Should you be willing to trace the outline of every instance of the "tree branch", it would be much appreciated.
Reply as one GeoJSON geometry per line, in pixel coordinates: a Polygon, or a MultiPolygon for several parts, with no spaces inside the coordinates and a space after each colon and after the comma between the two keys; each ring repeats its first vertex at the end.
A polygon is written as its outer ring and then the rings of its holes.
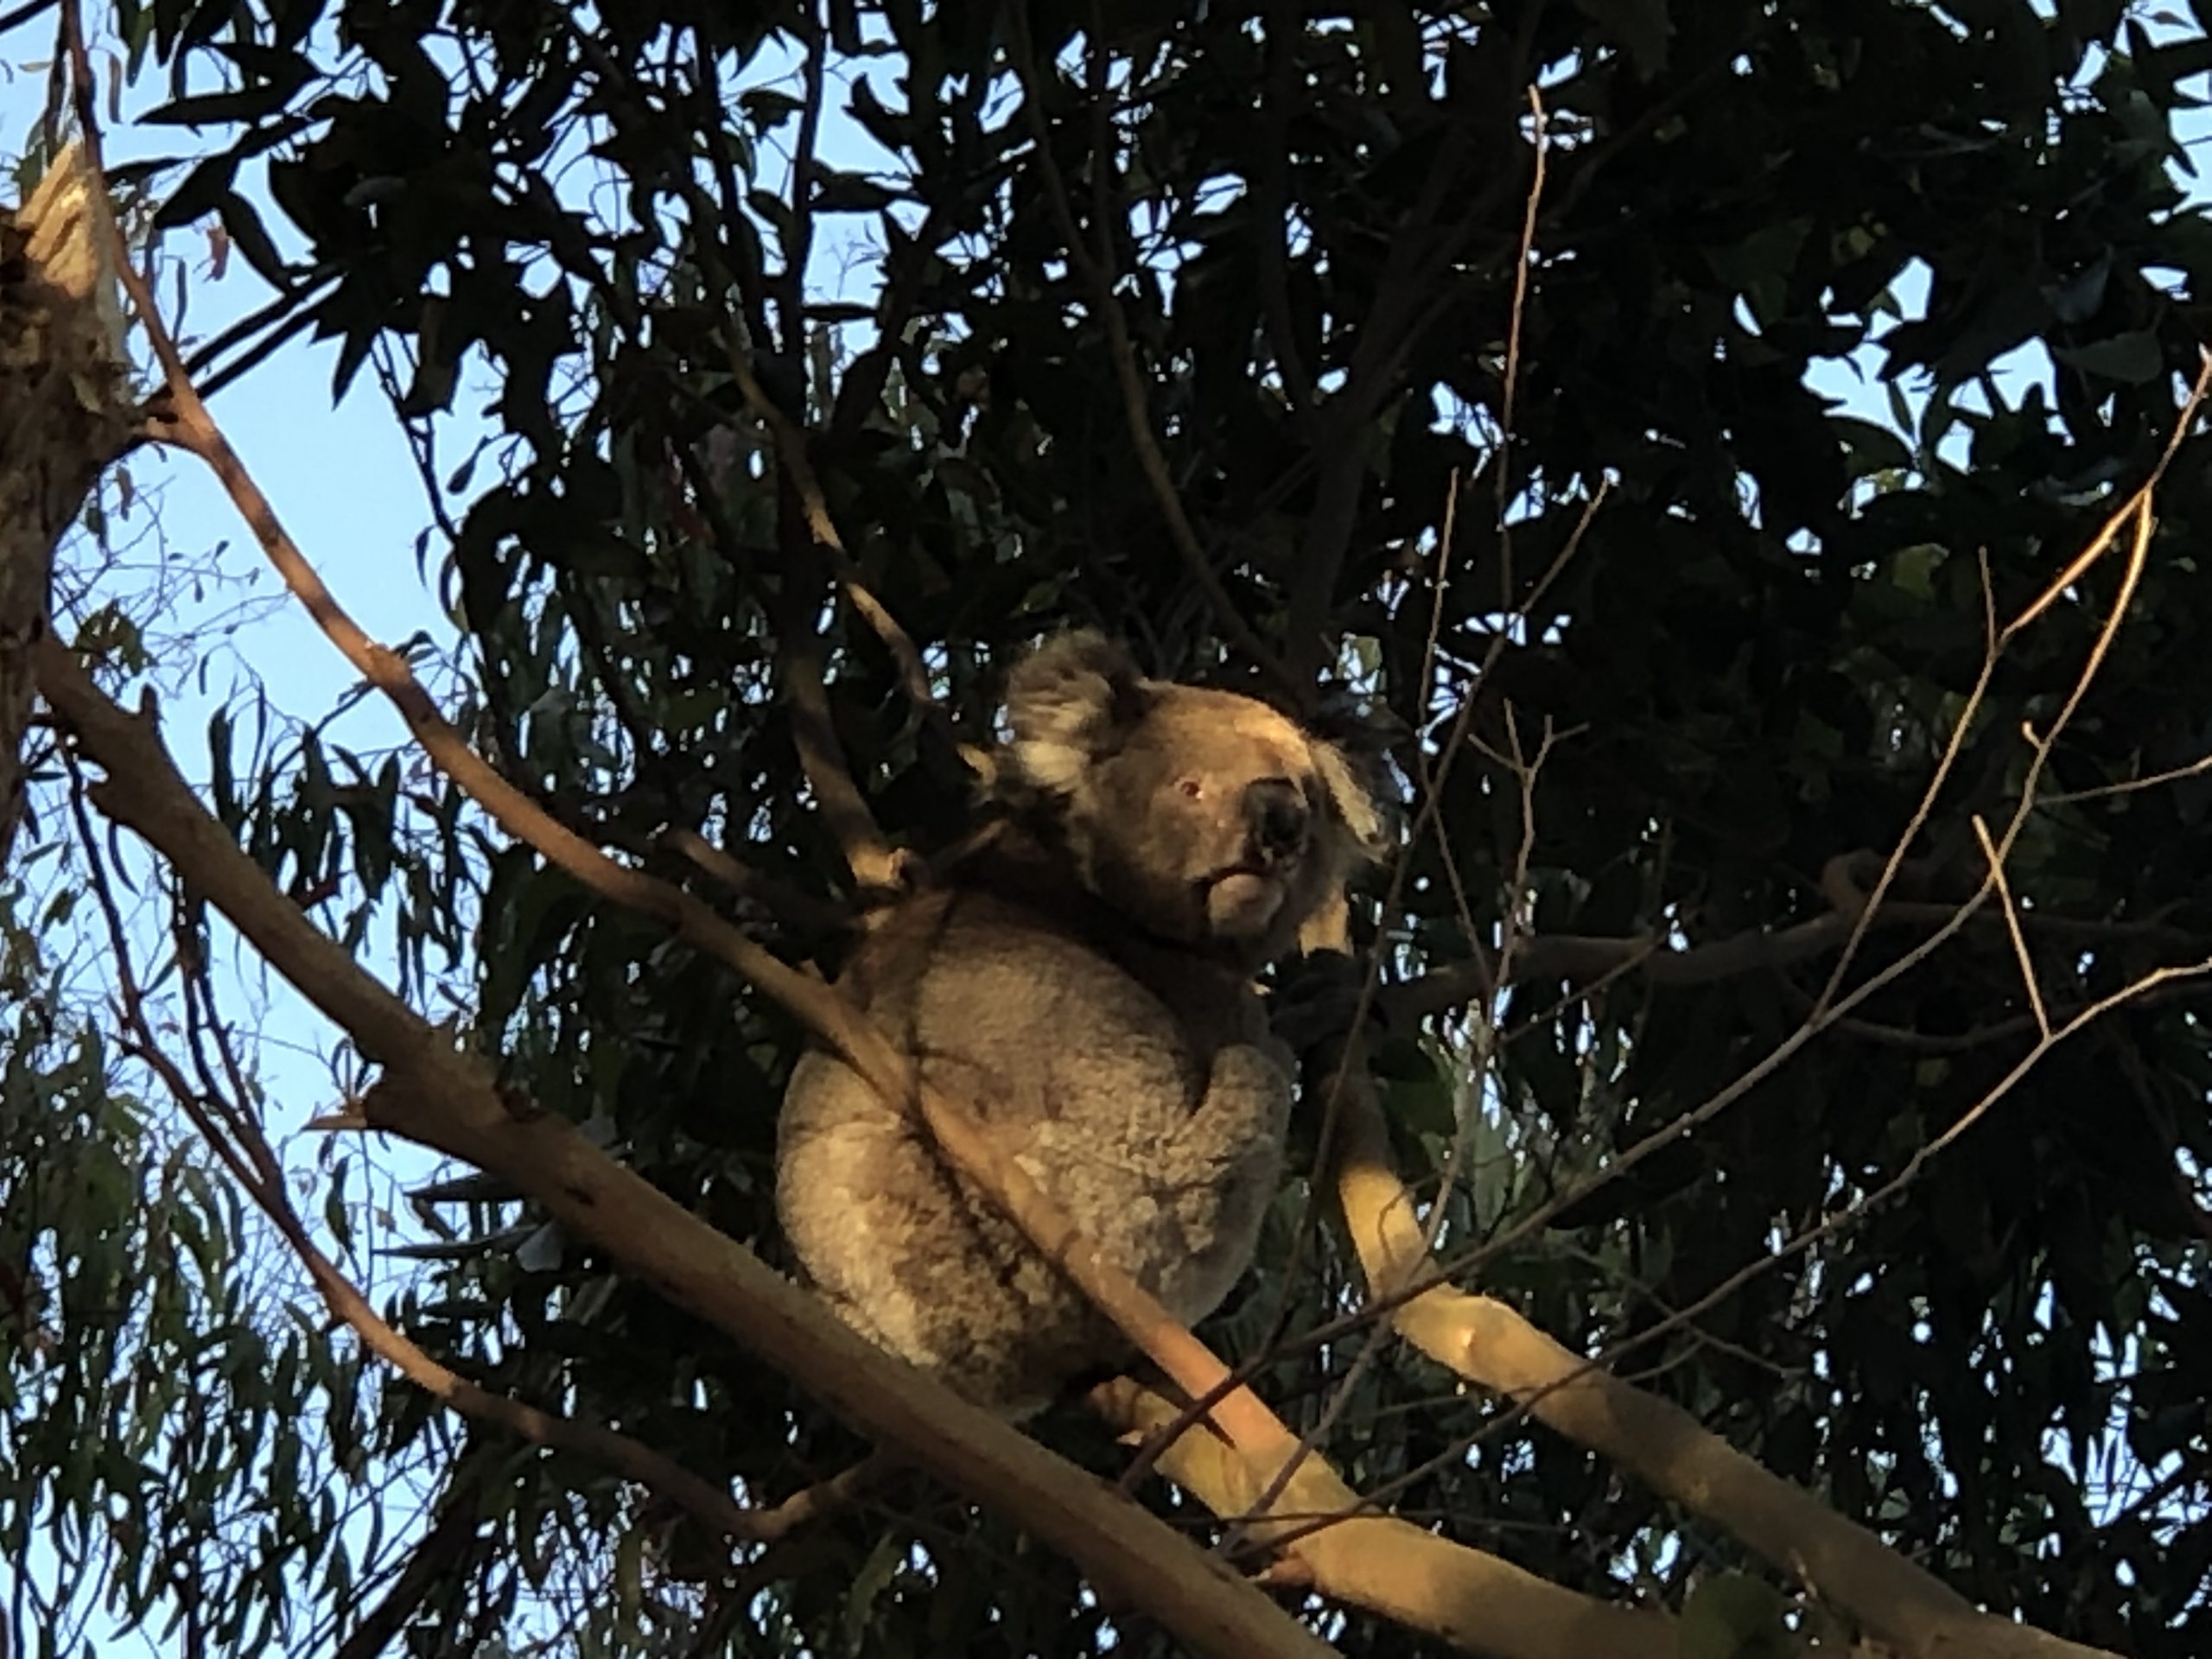
{"type": "MultiPolygon", "coordinates": [[[[1437,1284],[1395,1308],[1392,1326],[1417,1349],[1463,1377],[1522,1403],[1535,1418],[1710,1521],[1909,1655],[1923,1659],[2090,1659],[2112,1656],[1982,1613],[1955,1592],[1805,1491],[1764,1469],[1681,1409],[1570,1352],[1500,1301],[1437,1284]]],[[[1385,1298],[1421,1274],[1429,1261],[1414,1201],[1392,1165],[1382,1111],[1363,1071],[1346,1079],[1337,1182],[1344,1221],[1374,1297],[1385,1298]]]]}
{"type": "MultiPolygon", "coordinates": [[[[1378,996],[1389,1019],[1413,1021],[1491,997],[1507,985],[1556,978],[1580,984],[1636,972],[1656,988],[1671,990],[1706,985],[1749,972],[1789,967],[1843,947],[1860,918],[1857,908],[1841,908],[1781,929],[1758,928],[1684,948],[1666,946],[1652,935],[1618,937],[1550,935],[1526,940],[1503,977],[1486,953],[1384,988],[1378,996]]],[[[2082,945],[2131,942],[2187,949],[2202,944],[2201,936],[2160,922],[2101,921],[2029,912],[2018,919],[2029,936],[2082,945]]],[[[1936,929],[1957,917],[1959,906],[1942,902],[1889,900],[1867,918],[1866,926],[1885,930],[1936,929]]],[[[2002,927],[2003,915],[1980,910],[1968,921],[1979,928],[2002,927]]]]}
{"type": "MultiPolygon", "coordinates": [[[[1451,1541],[1410,1522],[1363,1511],[1363,1500],[1318,1456],[1303,1460],[1263,1517],[1249,1513],[1279,1477],[1272,1462],[1256,1462],[1211,1435],[1187,1432],[1158,1454],[1159,1465],[1224,1519],[1236,1519],[1255,1542],[1279,1545],[1309,1573],[1313,1590],[1349,1605],[1362,1607],[1487,1659],[1676,1659],[1676,1621],[1662,1611],[1613,1605],[1568,1591],[1484,1552],[1451,1541]]],[[[1125,1379],[1094,1389],[1090,1399],[1103,1416],[1127,1432],[1172,1433],[1184,1414],[1163,1397],[1125,1379]]]]}
{"type": "Polygon", "coordinates": [[[728,1493],[647,1445],[599,1424],[559,1415],[481,1387],[444,1365],[383,1319],[348,1277],[315,1245],[290,1198],[283,1170],[237,1089],[239,1080],[232,1066],[232,1094],[226,1097],[214,1082],[197,1090],[152,1032],[122,915],[79,787],[70,798],[97,903],[105,921],[118,976],[125,1044],[153,1071],[183,1113],[302,1263],[334,1318],[353,1330],[368,1350],[448,1408],[532,1444],[570,1450],[662,1495],[721,1535],[744,1542],[767,1541],[788,1525],[742,1508],[728,1493]]]}
{"type": "Polygon", "coordinates": [[[0,870],[23,810],[22,747],[35,685],[28,645],[48,626],[53,554],[103,469],[131,443],[140,418],[127,385],[129,364],[113,269],[120,243],[95,166],[81,143],[73,143],[54,159],[22,207],[0,217],[0,870]]]}
{"type": "MultiPolygon", "coordinates": [[[[750,1253],[589,1144],[569,1125],[502,1092],[484,1061],[454,1048],[285,899],[188,790],[145,715],[131,715],[102,695],[68,650],[49,639],[38,646],[39,683],[50,707],[107,774],[94,793],[101,810],[144,838],[283,975],[386,1069],[364,1105],[369,1122],[513,1181],[557,1221],[599,1243],[658,1292],[779,1367],[855,1427],[887,1443],[975,1501],[1004,1510],[1081,1565],[1102,1588],[1152,1612],[1193,1649],[1224,1656],[1327,1654],[1328,1649],[1252,1588],[1185,1543],[1170,1529],[990,1416],[873,1347],[750,1253]]],[[[774,963],[775,972],[836,1005],[830,988],[774,963]]],[[[871,1055],[863,1075],[880,1075],[880,1055],[871,1055]]]]}

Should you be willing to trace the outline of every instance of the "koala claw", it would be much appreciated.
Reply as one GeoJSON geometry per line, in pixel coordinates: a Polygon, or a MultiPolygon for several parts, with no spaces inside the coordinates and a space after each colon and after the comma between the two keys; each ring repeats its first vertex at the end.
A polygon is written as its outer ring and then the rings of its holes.
{"type": "Polygon", "coordinates": [[[1327,951],[1307,956],[1290,969],[1281,988],[1270,999],[1271,1022],[1275,1034],[1304,1060],[1333,1051],[1352,1033],[1357,1019],[1371,1043],[1392,1035],[1385,1004],[1378,991],[1366,994],[1366,963],[1343,952],[1327,951]]]}

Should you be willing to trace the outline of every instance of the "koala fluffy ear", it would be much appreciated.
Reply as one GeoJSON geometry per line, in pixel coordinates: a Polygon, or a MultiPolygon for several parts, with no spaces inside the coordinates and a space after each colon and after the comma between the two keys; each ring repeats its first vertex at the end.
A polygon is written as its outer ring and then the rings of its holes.
{"type": "Polygon", "coordinates": [[[1014,772],[1032,786],[1056,793],[1071,792],[1097,757],[1115,747],[1130,726],[1141,717],[1149,701],[1149,685],[1123,648],[1095,631],[1081,630],[1051,637],[1016,664],[1008,678],[1005,702],[1014,738],[1009,750],[1014,772]]]}
{"type": "Polygon", "coordinates": [[[1380,858],[1396,835],[1395,802],[1387,785],[1387,774],[1380,758],[1357,758],[1334,744],[1316,739],[1311,746],[1316,770],[1358,855],[1370,861],[1380,858]]]}

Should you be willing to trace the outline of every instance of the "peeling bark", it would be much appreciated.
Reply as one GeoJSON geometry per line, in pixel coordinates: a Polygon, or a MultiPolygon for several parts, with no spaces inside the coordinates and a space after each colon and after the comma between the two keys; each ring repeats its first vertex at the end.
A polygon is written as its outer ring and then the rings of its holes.
{"type": "Polygon", "coordinates": [[[54,550],[101,472],[127,447],[136,422],[113,261],[116,238],[105,198],[73,143],[51,165],[25,204],[0,214],[0,870],[24,810],[23,746],[34,691],[32,646],[46,630],[54,550]]]}

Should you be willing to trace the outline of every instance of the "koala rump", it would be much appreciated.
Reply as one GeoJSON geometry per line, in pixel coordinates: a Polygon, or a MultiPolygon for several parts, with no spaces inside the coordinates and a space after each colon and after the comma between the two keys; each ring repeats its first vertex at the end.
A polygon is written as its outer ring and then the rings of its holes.
{"type": "MultiPolygon", "coordinates": [[[[1015,665],[1006,694],[1012,738],[998,759],[999,833],[938,885],[877,915],[840,983],[931,1081],[971,1108],[1088,1239],[1186,1322],[1211,1313],[1248,1267],[1263,1212],[1279,1182],[1294,1068],[1270,1033],[1249,976],[1293,947],[1300,925],[1338,899],[1354,862],[1376,850],[1381,818],[1341,753],[1265,704],[1230,692],[1145,680],[1122,651],[1095,633],[1051,639],[1015,665]]],[[[795,1069],[779,1120],[778,1205],[806,1277],[854,1327],[982,1404],[1019,1415],[1046,1403],[1076,1373],[1127,1355],[1121,1336],[937,1150],[926,1130],[827,1052],[813,1051],[795,1069]]]]}

